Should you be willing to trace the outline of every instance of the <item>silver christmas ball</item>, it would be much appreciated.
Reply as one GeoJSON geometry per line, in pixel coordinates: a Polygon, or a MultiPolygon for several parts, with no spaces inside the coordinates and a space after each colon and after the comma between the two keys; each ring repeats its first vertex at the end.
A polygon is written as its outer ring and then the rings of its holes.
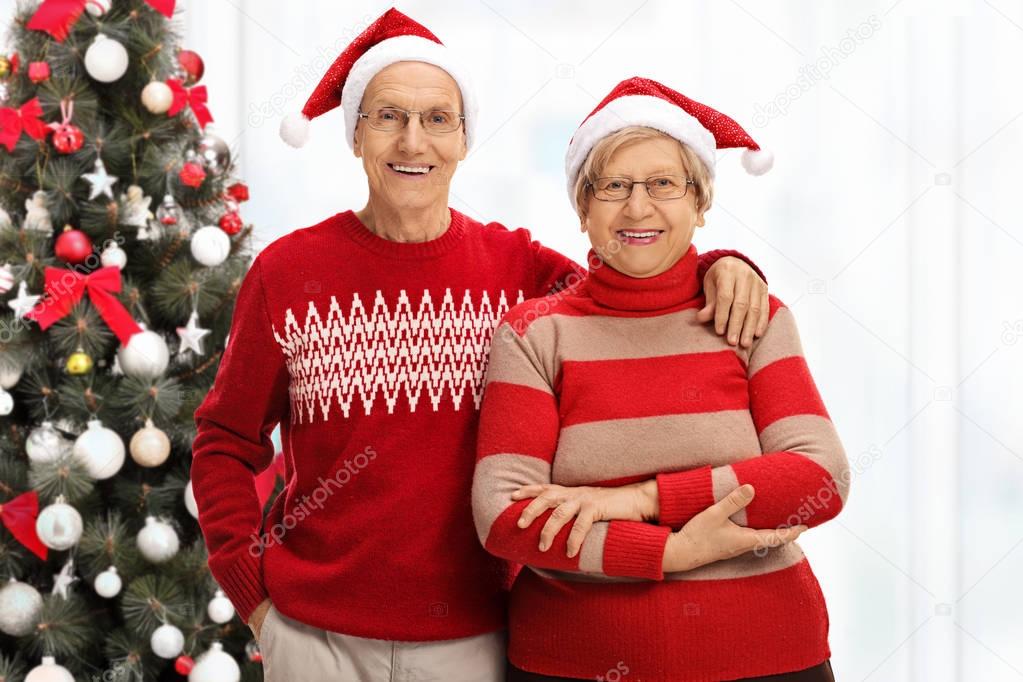
{"type": "Polygon", "coordinates": [[[207,267],[214,267],[224,262],[230,254],[231,242],[227,234],[219,227],[210,225],[202,227],[193,234],[190,244],[191,252],[196,261],[207,267]]]}
{"type": "Polygon", "coordinates": [[[83,521],[79,512],[65,501],[64,496],[58,496],[55,502],[44,508],[39,514],[36,521],[36,531],[39,538],[48,548],[58,551],[66,550],[77,544],[81,537],[83,529],[83,521]]]}
{"type": "Polygon", "coordinates": [[[0,416],[4,416],[8,415],[13,411],[14,405],[14,400],[12,395],[4,389],[0,387],[0,416]]]}
{"type": "Polygon", "coordinates": [[[110,566],[108,569],[97,575],[94,581],[94,589],[99,596],[106,598],[112,598],[120,594],[123,584],[115,566],[110,566]]]}
{"type": "Polygon", "coordinates": [[[235,615],[235,609],[232,603],[225,595],[223,591],[218,589],[213,597],[208,604],[207,613],[211,620],[216,623],[221,624],[229,622],[235,615]]]}
{"type": "Polygon", "coordinates": [[[200,139],[196,149],[200,162],[208,172],[215,176],[222,175],[231,167],[231,154],[227,143],[217,135],[207,132],[200,139]]]}
{"type": "Polygon", "coordinates": [[[146,517],[146,525],[139,533],[137,537],[137,546],[144,557],[154,563],[161,563],[170,559],[177,553],[179,546],[179,540],[176,532],[171,525],[154,517],[146,517]]]}
{"type": "Polygon", "coordinates": [[[152,379],[159,377],[167,368],[169,361],[169,349],[161,334],[144,329],[130,337],[128,345],[123,345],[118,349],[117,356],[121,370],[126,374],[135,378],[152,379]]]}
{"type": "Polygon", "coordinates": [[[9,582],[0,589],[0,631],[15,638],[27,635],[36,627],[43,604],[43,599],[38,590],[31,585],[11,578],[9,582]]]}
{"type": "Polygon", "coordinates": [[[65,668],[57,663],[53,656],[43,656],[41,665],[33,668],[25,678],[25,682],[75,682],[74,678],[70,672],[65,668]]]}
{"type": "Polygon", "coordinates": [[[166,462],[171,450],[171,446],[168,436],[160,429],[155,427],[151,419],[147,419],[145,426],[134,434],[130,441],[129,450],[134,461],[144,467],[156,467],[166,462]]]}
{"type": "Polygon", "coordinates": [[[188,682],[239,682],[241,674],[239,667],[233,656],[223,651],[223,645],[218,641],[214,641],[209,650],[198,658],[188,677],[188,682]]]}
{"type": "Polygon", "coordinates": [[[104,249],[101,254],[101,262],[103,266],[110,267],[116,267],[123,270],[127,262],[127,255],[124,250],[115,244],[111,244],[104,249]]]}
{"type": "Polygon", "coordinates": [[[91,477],[97,480],[105,480],[117,474],[123,466],[125,459],[125,452],[124,443],[116,432],[104,426],[100,420],[93,419],[88,421],[88,427],[76,440],[73,447],[73,454],[76,460],[83,464],[91,477]]]}
{"type": "Polygon", "coordinates": [[[30,460],[37,463],[51,463],[59,459],[67,446],[67,442],[59,433],[49,420],[43,422],[31,431],[26,441],[26,452],[30,460]]]}
{"type": "Polygon", "coordinates": [[[117,81],[126,73],[129,63],[129,56],[124,46],[116,40],[100,33],[86,51],[84,62],[86,70],[94,80],[105,83],[117,81]]]}
{"type": "Polygon", "coordinates": [[[173,102],[173,94],[171,88],[164,82],[154,80],[144,87],[141,94],[141,100],[146,109],[150,112],[157,115],[166,113],[170,108],[173,102]]]}
{"type": "Polygon", "coordinates": [[[152,633],[150,642],[151,648],[156,655],[165,659],[173,659],[180,655],[184,647],[185,639],[183,634],[180,629],[173,625],[169,624],[163,624],[152,633]]]}

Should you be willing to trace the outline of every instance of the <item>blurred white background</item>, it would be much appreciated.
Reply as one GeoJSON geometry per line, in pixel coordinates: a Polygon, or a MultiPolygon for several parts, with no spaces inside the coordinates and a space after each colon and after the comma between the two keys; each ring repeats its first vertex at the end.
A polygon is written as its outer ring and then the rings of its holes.
{"type": "MultiPolygon", "coordinates": [[[[1012,161],[1023,157],[1023,1],[878,2],[607,0],[468,0],[458,3],[400,2],[398,8],[423,23],[472,63],[481,101],[480,142],[455,176],[451,204],[475,218],[529,227],[541,241],[581,261],[588,246],[566,198],[562,162],[567,141],[580,121],[616,82],[631,75],[649,75],[732,116],[777,157],[774,171],[757,179],[744,174],[737,153],[719,155],[715,204],[696,240],[698,248],[737,247],[765,269],[774,293],[794,309],[812,369],[856,471],[848,507],[837,519],[801,538],[829,602],[834,667],[838,681],[1023,681],[1023,548],[1023,402],[1017,388],[1023,380],[1023,305],[1018,278],[1023,242],[1019,197],[1023,177],[1012,161]]],[[[340,109],[313,121],[312,142],[302,150],[289,149],[276,135],[281,115],[300,108],[325,69],[348,41],[390,5],[383,2],[180,0],[185,44],[204,56],[216,132],[231,142],[253,196],[244,213],[262,244],[344,209],[363,207],[367,191],[361,167],[344,142],[340,109]]],[[[13,14],[13,0],[2,0],[6,17],[13,14]]]]}

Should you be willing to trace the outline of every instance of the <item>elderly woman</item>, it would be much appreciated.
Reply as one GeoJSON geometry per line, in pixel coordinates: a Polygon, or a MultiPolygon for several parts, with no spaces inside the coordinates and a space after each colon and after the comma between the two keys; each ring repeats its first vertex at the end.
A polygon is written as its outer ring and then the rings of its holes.
{"type": "Polygon", "coordinates": [[[764,171],[764,153],[733,120],[656,82],[636,78],[621,83],[586,120],[573,138],[568,155],[570,194],[592,245],[587,279],[562,293],[518,304],[504,317],[493,339],[480,424],[472,503],[480,539],[489,552],[524,567],[511,589],[508,680],[617,679],[682,682],[750,679],[832,681],[826,603],[809,563],[794,539],[804,530],[835,517],[847,497],[848,466],[844,451],[808,370],[791,311],[771,296],[768,331],[748,349],[730,346],[695,319],[702,303],[692,236],[710,206],[715,148],[747,147],[742,163],[753,173],[764,171]]]}

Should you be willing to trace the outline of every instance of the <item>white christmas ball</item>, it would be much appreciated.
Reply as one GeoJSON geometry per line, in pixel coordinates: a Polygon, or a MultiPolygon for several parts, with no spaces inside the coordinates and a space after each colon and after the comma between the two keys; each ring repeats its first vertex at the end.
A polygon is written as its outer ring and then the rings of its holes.
{"type": "Polygon", "coordinates": [[[106,598],[112,598],[120,594],[123,584],[115,566],[110,566],[108,569],[97,575],[94,581],[94,589],[99,596],[106,598]]]}
{"type": "Polygon", "coordinates": [[[240,668],[232,656],[223,651],[223,647],[220,642],[214,641],[209,650],[197,659],[188,677],[189,682],[239,682],[241,674],[240,668]]]}
{"type": "Polygon", "coordinates": [[[87,0],[86,9],[91,16],[98,17],[102,16],[105,14],[111,9],[111,0],[87,0]]]}
{"type": "Polygon", "coordinates": [[[191,238],[191,252],[196,261],[208,267],[214,267],[224,262],[230,253],[231,243],[227,234],[219,227],[210,225],[199,228],[191,238]]]}
{"type": "Polygon", "coordinates": [[[57,664],[53,656],[44,656],[40,665],[31,670],[25,678],[25,682],[75,682],[74,678],[70,672],[65,668],[57,664]]]}
{"type": "Polygon", "coordinates": [[[125,450],[123,442],[116,432],[103,426],[100,420],[93,419],[88,421],[88,427],[76,440],[73,447],[73,454],[76,460],[82,463],[91,477],[97,480],[105,480],[117,474],[123,466],[125,459],[125,450]]]}
{"type": "Polygon", "coordinates": [[[83,521],[79,512],[65,501],[64,496],[58,496],[55,502],[44,508],[39,514],[36,521],[36,531],[39,538],[48,548],[58,551],[62,551],[72,547],[80,540],[83,529],[83,521]]]}
{"type": "Polygon", "coordinates": [[[136,432],[131,438],[129,449],[133,460],[141,466],[150,468],[159,466],[167,460],[171,450],[171,446],[168,436],[160,429],[155,427],[151,419],[147,419],[145,427],[136,432]]]}
{"type": "Polygon", "coordinates": [[[123,270],[127,262],[127,255],[124,250],[115,244],[111,244],[102,251],[101,256],[101,262],[103,266],[110,267],[116,267],[123,270]]]}
{"type": "Polygon", "coordinates": [[[117,356],[121,370],[126,374],[135,378],[152,379],[159,377],[167,368],[169,361],[169,350],[163,337],[158,333],[144,329],[131,336],[127,345],[122,345],[117,352],[117,356]]]}
{"type": "Polygon", "coordinates": [[[17,366],[17,367],[6,364],[0,367],[0,388],[9,389],[16,385],[22,376],[23,371],[23,367],[17,366]]]}
{"type": "Polygon", "coordinates": [[[0,416],[4,416],[8,415],[13,411],[14,405],[14,400],[12,395],[4,389],[0,388],[0,416]]]}
{"type": "Polygon", "coordinates": [[[208,605],[207,611],[208,615],[212,621],[219,624],[223,624],[229,622],[235,615],[235,609],[232,603],[225,595],[223,591],[218,589],[208,605]]]}
{"type": "Polygon", "coordinates": [[[29,634],[36,627],[43,604],[43,599],[37,589],[31,585],[12,578],[0,591],[0,631],[10,636],[19,637],[29,634]]]}
{"type": "Polygon", "coordinates": [[[159,81],[152,81],[144,87],[141,96],[142,103],[149,112],[157,115],[166,113],[170,108],[173,102],[173,93],[171,89],[165,82],[159,81]]]}
{"type": "Polygon", "coordinates": [[[105,83],[110,83],[118,80],[126,73],[129,63],[129,56],[124,46],[118,41],[100,33],[86,51],[84,62],[86,70],[93,79],[105,83]]]}
{"type": "Polygon", "coordinates": [[[26,441],[26,452],[31,462],[43,464],[55,462],[63,453],[67,443],[50,421],[44,420],[40,425],[32,429],[26,441]]]}
{"type": "Polygon", "coordinates": [[[183,651],[185,639],[181,630],[175,626],[170,624],[164,624],[155,630],[151,637],[150,644],[153,651],[157,656],[166,659],[173,659],[180,655],[183,651]]]}
{"type": "Polygon", "coordinates": [[[194,518],[198,519],[198,511],[191,480],[190,479],[184,490],[184,502],[187,510],[194,518]]]}
{"type": "Polygon", "coordinates": [[[171,525],[154,517],[146,517],[146,525],[139,533],[137,537],[137,546],[144,557],[154,563],[161,563],[170,559],[177,553],[179,546],[179,540],[176,532],[171,525]]]}

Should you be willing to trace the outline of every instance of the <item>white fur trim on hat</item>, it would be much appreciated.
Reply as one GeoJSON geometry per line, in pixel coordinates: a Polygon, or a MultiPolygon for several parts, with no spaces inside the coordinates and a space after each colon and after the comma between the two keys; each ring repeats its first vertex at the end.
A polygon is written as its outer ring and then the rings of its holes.
{"type": "Polygon", "coordinates": [[[369,83],[378,72],[392,64],[404,61],[424,62],[441,68],[454,79],[461,92],[467,146],[471,148],[474,138],[478,110],[476,96],[466,69],[459,64],[449,48],[425,38],[409,35],[390,38],[372,47],[355,62],[343,87],[341,97],[346,129],[346,135],[349,146],[354,148],[354,136],[360,107],[364,93],[369,83]]]}
{"type": "Polygon", "coordinates": [[[665,133],[689,146],[705,164],[710,175],[714,177],[716,142],[714,136],[694,117],[678,106],[658,97],[643,95],[629,95],[613,100],[587,119],[576,131],[568,148],[565,161],[569,195],[573,208],[577,210],[575,194],[575,185],[578,174],[590,152],[600,140],[617,131],[632,126],[649,127],[665,133]]]}

